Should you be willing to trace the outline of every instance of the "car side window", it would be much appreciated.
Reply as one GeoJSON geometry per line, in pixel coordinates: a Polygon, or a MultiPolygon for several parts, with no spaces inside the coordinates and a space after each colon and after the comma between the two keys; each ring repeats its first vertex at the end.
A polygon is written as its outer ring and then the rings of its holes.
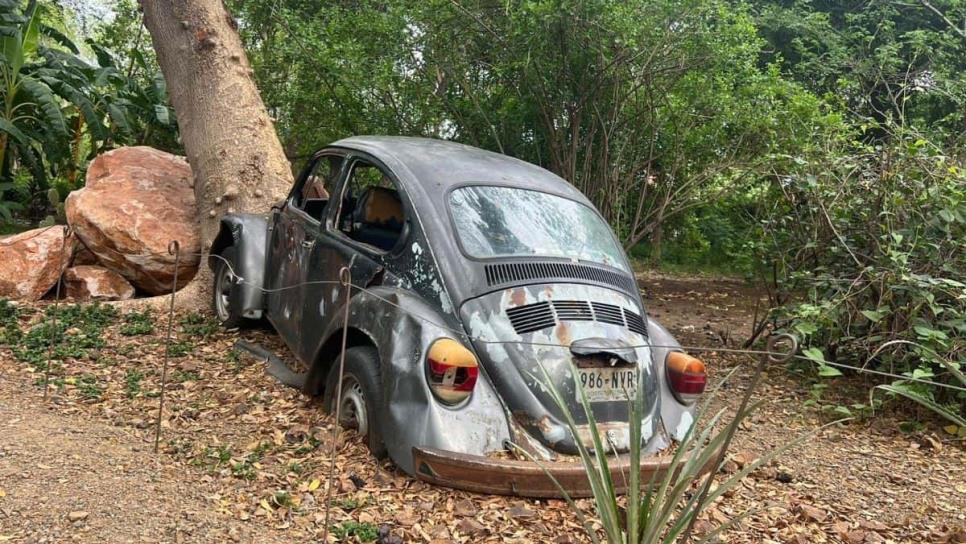
{"type": "Polygon", "coordinates": [[[405,221],[404,210],[399,191],[392,179],[377,166],[363,160],[357,160],[352,165],[344,186],[339,214],[335,225],[343,234],[352,239],[375,247],[383,251],[390,251],[400,239],[405,221]]]}
{"type": "Polygon", "coordinates": [[[337,155],[325,155],[318,158],[301,186],[294,195],[294,204],[315,220],[322,221],[329,198],[328,190],[334,187],[341,169],[344,158],[337,155]]]}

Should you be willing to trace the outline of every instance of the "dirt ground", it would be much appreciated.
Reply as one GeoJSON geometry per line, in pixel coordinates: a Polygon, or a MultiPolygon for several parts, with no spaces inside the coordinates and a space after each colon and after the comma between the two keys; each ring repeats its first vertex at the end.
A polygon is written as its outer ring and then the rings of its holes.
{"type": "MultiPolygon", "coordinates": [[[[319,542],[324,528],[326,479],[332,427],[315,401],[277,383],[260,364],[231,350],[239,336],[282,351],[269,331],[258,329],[224,333],[196,316],[178,316],[178,356],[171,361],[160,454],[152,453],[160,378],[163,319],[118,316],[92,329],[81,324],[67,332],[72,350],[54,370],[50,398],[44,401],[38,348],[26,339],[0,352],[0,542],[319,542]]],[[[720,539],[724,542],[966,542],[966,450],[930,421],[908,435],[898,428],[916,412],[900,409],[826,429],[773,464],[753,473],[709,511],[698,527],[703,531],[752,509],[752,513],[720,539]]],[[[431,487],[369,457],[357,437],[349,432],[338,442],[329,541],[436,542],[582,542],[587,540],[565,502],[485,496],[431,487]]],[[[649,274],[641,278],[649,311],[685,344],[700,347],[715,380],[737,366],[739,370],[724,389],[723,404],[736,404],[756,360],[719,351],[747,337],[757,294],[742,283],[719,279],[671,277],[649,274]]],[[[811,397],[809,383],[781,368],[770,368],[757,397],[764,403],[737,435],[727,471],[830,420],[820,406],[802,406],[811,397]]],[[[20,325],[25,331],[42,319],[38,309],[24,308],[20,325]]],[[[590,510],[590,501],[577,501],[582,508],[590,510]]]]}

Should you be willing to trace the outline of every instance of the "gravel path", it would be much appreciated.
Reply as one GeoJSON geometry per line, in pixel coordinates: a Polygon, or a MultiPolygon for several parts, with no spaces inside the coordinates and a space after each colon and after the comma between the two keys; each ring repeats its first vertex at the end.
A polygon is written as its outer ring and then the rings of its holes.
{"type": "Polygon", "coordinates": [[[223,541],[272,543],[286,541],[266,526],[242,524],[216,512],[219,488],[199,481],[181,468],[163,464],[171,460],[151,454],[152,445],[125,429],[107,425],[80,412],[62,413],[58,405],[48,406],[38,398],[36,388],[22,389],[8,379],[0,380],[0,541],[49,542],[206,542],[223,541]]]}

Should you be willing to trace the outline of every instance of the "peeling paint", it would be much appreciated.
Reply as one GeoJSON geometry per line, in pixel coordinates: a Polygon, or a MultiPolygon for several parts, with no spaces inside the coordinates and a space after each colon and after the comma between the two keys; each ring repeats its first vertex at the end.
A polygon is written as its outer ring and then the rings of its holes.
{"type": "MultiPolygon", "coordinates": [[[[518,334],[506,313],[507,309],[544,300],[585,301],[601,302],[639,313],[643,312],[638,303],[622,293],[609,289],[580,284],[537,285],[509,288],[465,302],[461,308],[461,315],[472,336],[481,339],[476,342],[482,357],[481,362],[486,367],[508,406],[514,413],[526,413],[529,417],[517,419],[525,429],[546,445],[562,453],[573,454],[575,446],[572,437],[560,439],[555,435],[549,441],[546,432],[550,424],[563,425],[562,415],[551,397],[549,389],[543,382],[541,365],[553,381],[555,387],[569,403],[569,411],[580,421],[584,420],[583,410],[578,403],[572,363],[574,359],[569,347],[579,339],[609,339],[630,347],[640,343],[640,335],[620,325],[590,320],[572,320],[564,318],[545,328],[518,334]]],[[[609,401],[594,404],[595,419],[611,428],[614,443],[623,450],[628,447],[627,409],[626,402],[609,401]]],[[[650,349],[638,346],[633,352],[644,380],[645,410],[649,427],[653,427],[659,396],[653,375],[650,349]]],[[[655,433],[649,428],[647,435],[652,438],[655,433]]]]}
{"type": "Polygon", "coordinates": [[[690,429],[693,423],[693,416],[688,412],[684,412],[681,417],[679,422],[672,436],[676,440],[682,440],[690,429]]]}

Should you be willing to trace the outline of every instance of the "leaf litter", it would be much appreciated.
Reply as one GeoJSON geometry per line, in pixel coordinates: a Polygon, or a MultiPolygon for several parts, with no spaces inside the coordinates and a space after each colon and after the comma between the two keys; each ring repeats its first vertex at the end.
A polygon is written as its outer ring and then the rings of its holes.
{"type": "MultiPolygon", "coordinates": [[[[198,314],[178,314],[167,388],[160,457],[187,483],[196,482],[213,491],[207,498],[208,515],[287,540],[310,542],[321,538],[333,422],[317,401],[274,381],[259,361],[233,349],[239,339],[259,344],[284,357],[287,351],[271,331],[261,328],[226,332],[198,314]]],[[[720,542],[961,542],[965,541],[966,463],[962,443],[935,435],[927,439],[899,433],[888,417],[833,428],[778,461],[756,471],[704,513],[695,529],[703,534],[751,509],[752,513],[722,536],[720,542]],[[940,440],[947,447],[933,448],[929,440],[940,440]]],[[[346,430],[337,443],[332,495],[330,542],[587,542],[581,526],[564,501],[488,496],[431,486],[405,475],[388,462],[375,462],[356,434],[346,430]]],[[[114,315],[109,319],[94,311],[93,325],[78,318],[67,326],[51,379],[53,411],[120,427],[132,443],[149,453],[157,411],[164,329],[158,316],[114,315]]],[[[766,402],[739,433],[723,472],[733,472],[761,453],[820,424],[822,416],[801,407],[808,390],[781,370],[772,369],[757,396],[766,402]]],[[[15,354],[20,343],[2,349],[0,372],[4,393],[40,403],[44,353],[15,354]]],[[[674,305],[692,307],[706,297],[706,279],[685,292],[664,293],[658,288],[648,294],[662,298],[662,312],[674,310],[674,305]]],[[[704,356],[717,376],[738,365],[746,367],[729,387],[739,390],[751,371],[748,358],[712,352],[704,356]]],[[[41,306],[20,306],[19,325],[24,332],[44,324],[41,306]]],[[[0,538],[8,536],[2,523],[10,497],[0,484],[0,538]]],[[[708,338],[688,338],[688,329],[674,327],[684,343],[708,338]]],[[[181,541],[205,541],[202,535],[181,535],[181,541]]],[[[576,501],[587,513],[593,508],[590,499],[576,501]]],[[[733,304],[722,311],[736,313],[733,304]]]]}

